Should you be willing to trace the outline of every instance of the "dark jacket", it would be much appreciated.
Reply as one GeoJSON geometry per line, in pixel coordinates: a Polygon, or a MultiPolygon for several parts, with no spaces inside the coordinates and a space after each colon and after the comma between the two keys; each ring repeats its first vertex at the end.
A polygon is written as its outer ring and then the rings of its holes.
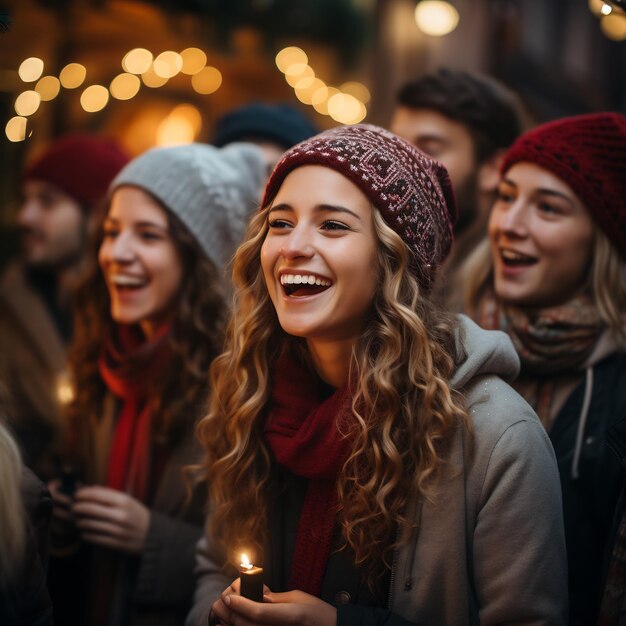
{"type": "Polygon", "coordinates": [[[588,626],[596,623],[601,598],[603,561],[614,518],[614,513],[624,480],[624,471],[617,456],[610,451],[606,444],[608,431],[616,421],[626,416],[626,353],[617,352],[601,360],[586,372],[586,378],[571,394],[558,414],[549,435],[555,451],[559,468],[563,498],[563,507],[569,570],[570,624],[574,626],[588,626]],[[585,394],[589,395],[588,411],[583,411],[585,394]]]}
{"type": "Polygon", "coordinates": [[[46,584],[46,569],[48,554],[48,535],[52,509],[50,494],[45,486],[30,470],[25,469],[22,476],[21,487],[22,500],[27,518],[28,527],[25,551],[22,561],[18,566],[14,582],[9,589],[0,589],[0,625],[5,626],[51,626],[53,622],[53,613],[52,604],[46,584]]]}
{"type": "MultiPolygon", "coordinates": [[[[199,451],[191,425],[171,450],[153,499],[149,505],[151,517],[145,547],[139,557],[116,552],[112,583],[114,591],[113,610],[110,623],[116,626],[182,626],[192,599],[194,579],[195,546],[202,533],[204,498],[197,489],[189,503],[182,471],[184,467],[199,461],[199,451]]],[[[114,427],[118,414],[116,402],[111,395],[106,397],[103,418],[87,420],[80,438],[81,456],[85,463],[80,480],[86,484],[106,484],[106,470],[114,427]]],[[[82,547],[70,568],[85,568],[76,584],[83,584],[85,593],[90,595],[102,582],[102,572],[98,571],[96,554],[107,550],[89,545],[82,547]]],[[[63,594],[68,569],[62,558],[55,558],[52,569],[62,591],[55,591],[55,596],[63,594]]],[[[70,590],[69,609],[64,598],[64,610],[73,611],[75,591],[70,590]]],[[[81,625],[74,612],[69,619],[81,625]]],[[[57,598],[53,596],[56,611],[57,598]]]]}

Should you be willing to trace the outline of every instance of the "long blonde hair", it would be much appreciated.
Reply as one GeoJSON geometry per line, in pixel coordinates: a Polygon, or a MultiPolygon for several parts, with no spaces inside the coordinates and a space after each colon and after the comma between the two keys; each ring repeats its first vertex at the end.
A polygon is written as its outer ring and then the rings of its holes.
{"type": "MultiPolygon", "coordinates": [[[[373,221],[378,240],[379,273],[371,316],[352,353],[351,374],[357,382],[352,404],[354,445],[338,481],[339,518],[345,543],[354,553],[356,563],[379,575],[391,566],[391,554],[403,530],[408,530],[412,523],[406,512],[409,499],[416,494],[426,498],[432,495],[434,481],[444,466],[446,446],[455,428],[469,424],[461,396],[450,389],[449,380],[455,368],[456,354],[453,321],[436,310],[422,293],[416,277],[409,271],[409,250],[400,237],[387,226],[377,210],[373,208],[373,221]]],[[[267,492],[272,478],[273,460],[262,435],[270,391],[272,366],[285,348],[307,354],[303,340],[287,335],[280,326],[266,288],[260,263],[260,251],[267,229],[268,206],[252,220],[245,243],[240,246],[234,261],[235,304],[224,351],[213,363],[210,372],[212,394],[208,414],[198,425],[198,435],[206,450],[204,466],[208,478],[212,511],[209,532],[231,560],[234,556],[234,548],[254,542],[259,550],[264,540],[267,492]]]]}
{"type": "MultiPolygon", "coordinates": [[[[616,336],[626,341],[626,263],[601,229],[594,224],[591,264],[584,282],[580,285],[581,289],[587,289],[598,311],[599,316],[616,336]]],[[[464,299],[466,311],[474,317],[477,313],[480,300],[486,289],[493,285],[493,260],[489,242],[486,238],[468,259],[464,272],[466,277],[464,299]]]]}
{"type": "Polygon", "coordinates": [[[6,427],[0,420],[0,485],[0,589],[6,589],[19,571],[19,566],[24,553],[26,540],[27,522],[22,500],[20,488],[23,468],[21,456],[16,443],[6,427]]]}

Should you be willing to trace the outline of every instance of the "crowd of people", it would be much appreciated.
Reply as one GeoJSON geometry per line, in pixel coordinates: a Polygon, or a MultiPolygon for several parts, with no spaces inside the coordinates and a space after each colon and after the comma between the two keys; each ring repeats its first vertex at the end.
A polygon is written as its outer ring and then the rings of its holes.
{"type": "Polygon", "coordinates": [[[212,143],[153,149],[131,159],[109,138],[76,133],[55,141],[23,170],[24,199],[17,215],[23,253],[3,269],[0,285],[0,624],[84,626],[336,626],[616,626],[626,621],[626,116],[618,112],[586,113],[533,126],[516,96],[492,78],[443,69],[403,86],[387,128],[361,123],[320,132],[294,107],[253,102],[218,119],[212,143]],[[245,587],[253,571],[263,584],[262,597],[251,599],[245,587]]]}

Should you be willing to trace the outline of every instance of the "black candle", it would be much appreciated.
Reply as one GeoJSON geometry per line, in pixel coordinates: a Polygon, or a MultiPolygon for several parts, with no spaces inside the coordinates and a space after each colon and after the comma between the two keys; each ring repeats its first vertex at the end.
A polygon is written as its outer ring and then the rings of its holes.
{"type": "Polygon", "coordinates": [[[242,562],[240,566],[240,594],[244,597],[257,602],[263,602],[263,568],[252,565],[249,561],[246,555],[242,555],[242,562]]]}

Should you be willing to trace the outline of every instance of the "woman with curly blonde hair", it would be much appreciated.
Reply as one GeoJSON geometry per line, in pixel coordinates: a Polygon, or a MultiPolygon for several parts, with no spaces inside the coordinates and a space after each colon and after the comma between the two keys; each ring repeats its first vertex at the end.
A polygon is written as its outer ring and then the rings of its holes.
{"type": "MultiPolygon", "coordinates": [[[[472,261],[482,267],[468,283],[469,312],[483,328],[504,330],[511,338],[521,361],[521,374],[513,385],[537,412],[553,444],[560,473],[569,574],[570,625],[616,624],[625,591],[621,573],[606,586],[619,593],[602,607],[603,620],[599,621],[604,573],[612,545],[614,510],[621,517],[624,470],[624,434],[612,431],[626,416],[626,116],[612,111],[568,117],[544,124],[522,135],[505,154],[498,195],[489,220],[489,246],[472,261]],[[605,443],[613,443],[619,454],[615,456],[605,443]]],[[[626,545],[626,524],[619,543],[621,563],[626,545]]]]}
{"type": "Polygon", "coordinates": [[[196,489],[191,498],[181,470],[200,456],[193,431],[205,408],[208,366],[221,349],[227,315],[229,286],[223,271],[245,231],[251,210],[256,205],[265,171],[261,151],[251,145],[235,144],[223,149],[194,144],[149,151],[129,163],[113,180],[98,253],[98,270],[79,291],[75,340],[70,355],[70,366],[76,394],[69,407],[67,461],[78,469],[79,483],[74,491],[67,482],[51,481],[56,519],[65,523],[66,534],[57,533],[54,577],[55,607],[60,622],[67,624],[72,619],[61,612],[63,606],[77,623],[91,625],[182,624],[191,603],[195,544],[200,539],[204,505],[196,489]],[[72,538],[77,539],[78,554],[73,562],[67,560],[72,538]],[[74,587],[69,582],[68,568],[79,579],[74,587]],[[68,606],[59,598],[69,596],[68,606]]]}
{"type": "Polygon", "coordinates": [[[277,165],[267,185],[263,203],[234,259],[235,306],[224,351],[212,364],[210,409],[198,428],[209,484],[211,516],[198,552],[199,585],[188,624],[357,624],[562,624],[565,601],[565,563],[556,465],[546,436],[535,415],[498,375],[515,376],[518,364],[510,343],[500,334],[481,331],[468,320],[451,319],[434,307],[428,297],[437,269],[450,249],[455,206],[445,168],[404,141],[379,127],[360,125],[327,131],[290,149],[277,165]],[[262,604],[241,596],[235,567],[243,551],[262,567],[266,587],[262,604]]]}

